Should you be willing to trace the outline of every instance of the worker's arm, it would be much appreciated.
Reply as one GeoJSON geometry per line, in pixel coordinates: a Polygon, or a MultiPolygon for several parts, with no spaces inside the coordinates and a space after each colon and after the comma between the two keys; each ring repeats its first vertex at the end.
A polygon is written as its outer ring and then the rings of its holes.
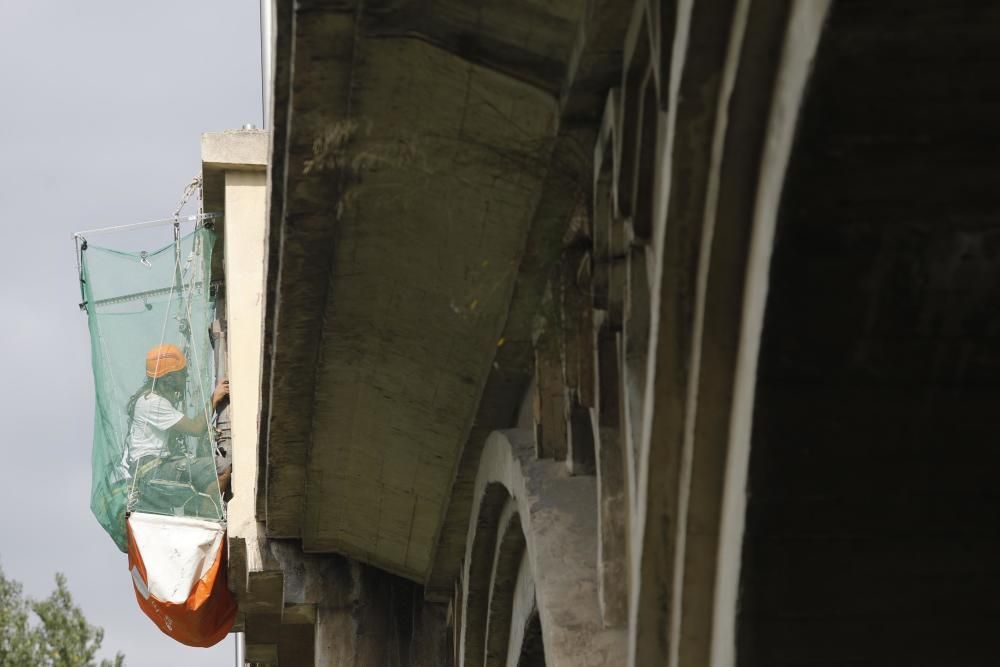
{"type": "MultiPolygon", "coordinates": [[[[173,430],[185,435],[196,436],[204,434],[207,430],[206,413],[202,413],[193,419],[186,416],[183,417],[174,425],[173,430]]],[[[209,412],[213,413],[219,404],[229,393],[229,384],[228,380],[222,380],[217,386],[214,391],[211,400],[209,412]]]]}

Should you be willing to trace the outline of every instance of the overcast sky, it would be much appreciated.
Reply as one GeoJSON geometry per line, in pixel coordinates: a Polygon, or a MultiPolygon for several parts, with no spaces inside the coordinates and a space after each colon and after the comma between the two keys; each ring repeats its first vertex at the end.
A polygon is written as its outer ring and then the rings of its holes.
{"type": "Polygon", "coordinates": [[[233,664],[233,641],[230,637],[212,650],[186,648],[161,634],[136,605],[126,561],[89,512],[93,390],[85,316],[80,312],[71,236],[72,231],[171,216],[185,186],[199,171],[199,137],[202,133],[261,123],[258,16],[256,0],[173,0],[165,2],[50,0],[42,2],[0,0],[0,335],[0,426],[0,563],[7,576],[22,581],[29,596],[43,597],[52,589],[54,572],[65,572],[73,596],[90,621],[106,629],[102,655],[123,651],[130,666],[233,664]]]}

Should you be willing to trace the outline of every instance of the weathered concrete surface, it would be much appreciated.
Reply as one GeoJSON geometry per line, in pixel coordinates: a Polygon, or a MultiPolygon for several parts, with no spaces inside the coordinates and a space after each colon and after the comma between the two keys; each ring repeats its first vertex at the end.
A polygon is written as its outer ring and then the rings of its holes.
{"type": "MultiPolygon", "coordinates": [[[[457,2],[303,2],[280,10],[264,387],[267,395],[263,508],[271,534],[302,538],[307,549],[342,551],[428,584],[426,595],[449,600],[454,656],[471,667],[480,665],[992,664],[991,621],[999,614],[992,555],[1000,544],[990,528],[996,502],[995,9],[839,1],[811,82],[813,55],[828,3],[825,0],[683,0],[677,3],[488,3],[473,10],[457,2]],[[578,205],[593,198],[590,225],[567,240],[565,230],[578,205]],[[535,460],[529,429],[507,438],[492,431],[514,423],[542,434],[537,454],[566,461],[535,460]],[[567,275],[587,287],[593,302],[568,303],[567,275]],[[788,172],[803,91],[813,91],[788,172]],[[742,549],[752,422],[754,426],[746,547],[742,549]],[[634,8],[625,36],[602,31],[634,8]],[[589,408],[596,446],[577,440],[589,408]],[[551,269],[567,255],[583,251],[583,261],[551,269]],[[768,306],[758,382],[758,345],[768,306]]],[[[382,660],[381,646],[349,638],[359,618],[343,607],[313,609],[286,575],[313,557],[247,579],[247,610],[284,619],[318,619],[317,640],[328,650],[382,660]]],[[[395,637],[378,585],[351,602],[372,598],[371,631],[395,637]]],[[[258,646],[280,653],[280,636],[258,646]]]]}
{"type": "MultiPolygon", "coordinates": [[[[275,353],[316,350],[292,365],[276,359],[274,365],[289,374],[272,379],[267,520],[269,533],[302,536],[306,550],[339,551],[420,580],[428,569],[438,522],[450,488],[453,467],[499,336],[519,253],[543,171],[548,138],[554,134],[555,99],[541,91],[417,40],[379,35],[355,43],[354,65],[333,54],[329,68],[364,87],[341,96],[352,99],[348,114],[325,102],[308,104],[330,77],[292,73],[293,103],[312,110],[292,128],[288,164],[303,185],[291,188],[284,214],[316,221],[318,235],[308,236],[309,226],[284,224],[275,353]],[[311,343],[282,339],[285,330],[312,337],[311,343]],[[298,246],[307,254],[295,265],[285,259],[298,246]],[[338,159],[348,161],[350,174],[340,173],[338,159]],[[337,190],[337,173],[351,183],[337,190]],[[296,265],[316,278],[303,281],[296,265]]],[[[353,14],[308,15],[302,8],[295,58],[308,58],[311,43],[329,40],[331,25],[353,21],[353,14]]]]}
{"type": "Polygon", "coordinates": [[[465,550],[464,539],[471,505],[473,485],[483,444],[491,431],[510,427],[535,372],[533,340],[540,318],[551,323],[557,318],[553,305],[544,306],[545,292],[556,268],[573,212],[586,197],[591,168],[591,148],[603,108],[599,102],[620,73],[621,43],[627,22],[628,8],[609,0],[586,2],[573,41],[572,56],[560,89],[560,131],[553,150],[547,175],[524,248],[501,337],[504,344],[497,349],[481,396],[473,424],[462,447],[447,508],[440,527],[432,567],[427,576],[428,595],[440,599],[450,594],[451,584],[460,569],[465,550]]]}
{"type": "Polygon", "coordinates": [[[522,555],[518,568],[511,604],[510,633],[507,648],[507,657],[503,667],[528,667],[524,660],[525,654],[533,650],[531,645],[533,638],[532,633],[541,633],[538,627],[538,615],[534,583],[526,550],[522,555]]]}
{"type": "Polygon", "coordinates": [[[360,51],[366,72],[357,74],[369,89],[367,103],[359,102],[354,110],[369,128],[356,138],[357,154],[371,153],[379,162],[352,191],[355,198],[344,212],[335,242],[325,321],[331,333],[322,343],[306,490],[307,494],[303,538],[306,549],[341,552],[417,579],[429,570],[437,524],[450,491],[452,471],[500,336],[510,291],[541,178],[531,159],[554,128],[552,99],[487,70],[469,66],[418,41],[407,40],[390,49],[384,44],[360,51]],[[396,124],[389,96],[425,100],[410,107],[405,131],[396,124]],[[416,61],[423,65],[407,72],[403,64],[416,61]],[[457,101],[468,97],[468,109],[457,101]],[[399,142],[409,143],[399,155],[399,142]]]}
{"type": "Polygon", "coordinates": [[[278,14],[271,211],[269,260],[263,386],[265,397],[263,516],[270,536],[301,537],[306,551],[337,551],[420,581],[430,577],[434,561],[443,563],[431,586],[443,598],[459,568],[471,485],[478,449],[491,428],[508,425],[527,380],[532,319],[570,212],[587,177],[585,153],[593,135],[587,124],[600,115],[577,98],[602,91],[617,60],[607,28],[621,22],[611,3],[488,3],[472,14],[457,2],[369,3],[358,13],[352,3],[305,2],[278,14]],[[499,400],[478,401],[485,388],[498,387],[499,400]],[[519,308],[510,313],[511,294],[523,290],[519,308]],[[560,111],[573,114],[561,135],[560,111]],[[554,194],[535,208],[546,187],[554,194]],[[439,539],[445,543],[440,560],[434,557],[439,539]]]}
{"type": "MultiPolygon", "coordinates": [[[[268,161],[269,133],[262,130],[240,130],[202,133],[200,141],[203,207],[206,212],[218,213],[225,211],[225,172],[245,171],[263,173],[268,161]]],[[[225,278],[224,253],[217,252],[213,258],[212,272],[214,279],[221,280],[225,278]]],[[[223,248],[225,243],[225,220],[216,221],[217,247],[223,248]]],[[[265,224],[262,218],[259,224],[265,224]]]]}
{"type": "Polygon", "coordinates": [[[225,277],[225,308],[226,332],[224,357],[227,363],[231,400],[228,413],[234,472],[231,484],[235,495],[228,505],[229,584],[240,606],[236,627],[245,633],[248,661],[289,666],[314,664],[312,618],[303,607],[284,615],[285,574],[271,555],[255,516],[257,468],[257,443],[263,311],[266,178],[263,161],[268,141],[265,132],[240,131],[204,135],[202,139],[203,172],[206,209],[226,216],[215,225],[222,238],[214,261],[221,268],[213,273],[216,279],[225,277]]]}
{"type": "Polygon", "coordinates": [[[240,591],[246,588],[245,573],[261,568],[255,511],[258,417],[260,405],[260,369],[263,310],[266,197],[265,161],[268,143],[267,132],[236,130],[203,135],[201,144],[203,185],[206,211],[224,213],[224,218],[216,222],[216,231],[221,236],[213,262],[213,280],[225,279],[226,357],[231,397],[229,410],[230,442],[233,447],[234,474],[232,481],[234,497],[228,506],[228,537],[248,541],[249,549],[242,552],[250,561],[241,564],[244,579],[234,581],[234,589],[240,591]]]}
{"type": "Polygon", "coordinates": [[[412,582],[340,556],[332,555],[304,555],[295,541],[274,540],[269,543],[270,554],[285,574],[283,612],[278,619],[284,626],[308,624],[313,633],[309,647],[314,661],[301,664],[330,665],[338,667],[366,667],[370,665],[389,665],[401,667],[447,667],[451,664],[444,606],[425,602],[421,586],[412,582]]]}
{"type": "Polygon", "coordinates": [[[671,156],[671,194],[666,203],[666,229],[658,220],[653,244],[662,260],[654,266],[646,409],[639,452],[637,498],[640,508],[633,547],[633,656],[637,665],[684,665],[731,664],[736,600],[717,593],[721,545],[741,539],[738,527],[723,523],[722,512],[727,483],[735,487],[731,495],[739,497],[742,480],[728,470],[733,438],[734,392],[747,358],[755,359],[757,334],[746,304],[755,303],[765,269],[776,210],[768,205],[779,197],[803,88],[825,11],[824,3],[745,3],[695,5],[689,20],[690,42],[680,86],[671,156]],[[719,31],[719,25],[731,26],[726,40],[706,42],[704,35],[719,31]]]}
{"type": "Polygon", "coordinates": [[[257,441],[259,406],[261,339],[263,318],[262,297],[264,288],[263,267],[265,228],[265,172],[261,169],[255,171],[232,171],[226,173],[226,219],[230,233],[225,236],[226,292],[230,394],[230,420],[233,451],[232,499],[228,505],[229,536],[243,538],[258,537],[255,510],[257,471],[257,441]]]}
{"type": "Polygon", "coordinates": [[[256,510],[258,521],[266,519],[268,466],[268,438],[270,419],[270,394],[274,356],[274,320],[277,298],[277,277],[281,246],[281,227],[279,223],[285,202],[284,180],[285,156],[289,130],[288,126],[289,66],[293,41],[292,18],[292,3],[277,2],[272,5],[274,29],[272,75],[274,83],[270,97],[271,105],[268,115],[272,126],[280,129],[271,131],[270,149],[267,161],[267,176],[269,185],[267,193],[266,255],[264,259],[265,290],[264,295],[264,317],[262,343],[260,425],[258,435],[258,466],[256,510]],[[280,63],[275,71],[273,63],[280,63]]]}
{"type": "Polygon", "coordinates": [[[201,138],[201,160],[204,168],[231,170],[249,170],[254,171],[263,170],[267,165],[269,131],[254,129],[236,129],[220,132],[204,133],[201,138]]]}
{"type": "Polygon", "coordinates": [[[329,270],[334,217],[339,191],[331,194],[328,203],[314,195],[303,202],[303,194],[324,191],[323,183],[337,188],[340,180],[315,174],[306,179],[304,161],[311,155],[312,147],[332,118],[345,118],[349,96],[349,71],[354,33],[352,8],[317,13],[308,20],[297,21],[291,3],[278,3],[276,21],[274,137],[269,165],[269,252],[265,275],[268,285],[265,319],[265,339],[262,387],[261,457],[258,510],[259,518],[267,523],[268,533],[280,537],[301,537],[307,444],[311,428],[318,350],[329,270]],[[310,98],[314,103],[292,110],[290,101],[310,98]],[[294,326],[284,326],[290,312],[295,314],[294,326]]]}
{"type": "MultiPolygon", "coordinates": [[[[598,600],[596,558],[596,480],[592,477],[571,476],[562,462],[535,460],[533,439],[529,431],[513,430],[491,434],[485,445],[475,486],[472,518],[467,530],[467,550],[463,578],[465,590],[460,664],[471,667],[484,664],[483,641],[468,642],[472,634],[490,625],[486,618],[477,618],[472,609],[484,592],[499,596],[500,591],[489,592],[489,586],[498,584],[516,591],[517,586],[524,587],[523,574],[501,580],[490,576],[499,550],[494,549],[496,528],[505,524],[502,518],[516,509],[524,539],[525,566],[530,568],[544,642],[545,664],[554,667],[624,665],[627,655],[627,636],[623,629],[604,629],[598,600]],[[510,498],[514,505],[496,501],[510,498]]],[[[510,592],[511,603],[496,611],[523,632],[525,602],[518,603],[518,614],[512,614],[516,592],[510,592]]]]}

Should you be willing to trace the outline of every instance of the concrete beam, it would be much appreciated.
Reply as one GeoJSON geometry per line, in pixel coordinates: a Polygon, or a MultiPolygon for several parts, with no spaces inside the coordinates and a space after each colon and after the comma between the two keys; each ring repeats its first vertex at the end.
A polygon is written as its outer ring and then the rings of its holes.
{"type": "MultiPolygon", "coordinates": [[[[696,284],[691,383],[688,396],[688,419],[692,426],[685,436],[683,456],[692,462],[681,478],[679,494],[686,511],[678,523],[678,532],[683,531],[683,568],[676,571],[673,585],[675,600],[684,599],[672,641],[678,664],[716,664],[712,655],[718,617],[736,614],[735,606],[715,609],[720,546],[724,539],[721,519],[730,443],[730,422],[745,301],[746,272],[750,254],[754,207],[762,172],[769,168],[764,151],[768,142],[769,118],[776,90],[788,30],[792,4],[774,3],[744,3],[737,6],[717,114],[703,226],[702,252],[696,284]]],[[[794,129],[798,111],[793,107],[782,122],[794,129]]],[[[813,54],[799,51],[790,57],[809,63],[813,54]]]]}
{"type": "MultiPolygon", "coordinates": [[[[462,538],[468,518],[471,486],[483,441],[490,430],[508,426],[529,381],[532,369],[531,341],[532,323],[549,277],[549,271],[560,250],[561,238],[576,199],[575,194],[588,180],[578,172],[577,166],[589,164],[579,149],[591,145],[596,114],[583,99],[603,92],[616,73],[617,45],[624,27],[620,5],[602,0],[575,7],[577,29],[564,32],[577,40],[571,50],[573,65],[560,72],[559,99],[566,121],[551,159],[554,169],[550,170],[544,187],[550,195],[543,196],[524,247],[506,325],[496,338],[503,342],[497,348],[474,420],[454,470],[454,481],[442,510],[434,540],[435,549],[430,560],[432,570],[427,573],[428,595],[436,599],[447,599],[460,566],[463,548],[462,538]]],[[[522,6],[518,4],[504,10],[508,18],[522,6]]]]}
{"type": "MultiPolygon", "coordinates": [[[[734,665],[736,581],[731,570],[742,528],[727,525],[722,503],[743,497],[745,486],[734,476],[733,463],[742,461],[742,449],[733,450],[732,418],[750,408],[733,398],[746,367],[759,331],[745,329],[747,303],[760,303],[746,287],[750,270],[767,283],[763,262],[770,250],[759,245],[759,222],[761,201],[776,207],[787,161],[787,147],[794,130],[802,90],[825,9],[818,4],[768,3],[766,8],[743,1],[679,4],[670,83],[659,92],[668,96],[668,126],[659,118],[654,135],[659,143],[658,180],[671,183],[652,200],[649,252],[652,270],[630,271],[630,314],[626,316],[625,335],[637,310],[632,300],[648,274],[651,314],[641,426],[638,430],[634,520],[631,527],[630,600],[630,665],[734,665]],[[797,74],[790,82],[782,77],[787,66],[797,74]],[[795,38],[802,46],[790,52],[787,44],[795,38]],[[768,151],[782,145],[777,156],[768,151]]],[[[627,201],[635,213],[643,210],[640,198],[627,201]]],[[[750,425],[743,421],[741,433],[749,437],[750,425]]]]}
{"type": "Polygon", "coordinates": [[[258,461],[255,510],[258,522],[265,520],[267,497],[267,435],[270,422],[270,392],[273,364],[274,319],[276,310],[276,281],[273,279],[280,260],[280,216],[284,208],[285,194],[283,186],[287,159],[288,123],[293,31],[293,2],[273,2],[273,25],[274,43],[272,75],[274,83],[269,111],[272,127],[270,144],[267,169],[266,242],[267,254],[264,259],[265,284],[261,376],[261,398],[257,447],[258,461]]]}
{"type": "Polygon", "coordinates": [[[276,21],[274,140],[269,185],[269,250],[266,274],[268,289],[265,318],[265,353],[261,392],[263,399],[261,431],[261,501],[258,508],[270,537],[300,537],[304,511],[307,443],[310,437],[319,341],[322,336],[322,316],[331,262],[330,250],[335,226],[331,217],[341,193],[337,187],[328,192],[321,186],[327,179],[318,173],[306,174],[306,164],[315,141],[335,119],[346,118],[351,76],[350,65],[355,33],[354,6],[315,8],[303,19],[286,3],[280,3],[276,21]],[[285,324],[289,317],[295,317],[294,324],[285,324]]]}
{"type": "MultiPolygon", "coordinates": [[[[436,550],[426,582],[428,595],[436,599],[444,599],[450,594],[452,582],[459,572],[463,550],[463,536],[471,501],[470,495],[479,453],[488,434],[493,430],[510,426],[535,370],[533,343],[540,319],[555,323],[557,304],[545,296],[563,248],[563,239],[589,174],[589,157],[581,147],[592,144],[594,134],[591,128],[565,128],[557,139],[550,161],[555,167],[549,170],[524,245],[503,329],[498,336],[504,345],[498,345],[470,432],[464,444],[456,469],[450,497],[436,540],[436,550]]],[[[559,449],[565,449],[565,431],[563,429],[559,449]]],[[[561,376],[561,359],[555,367],[561,376]]]]}
{"type": "MultiPolygon", "coordinates": [[[[694,276],[700,255],[701,231],[708,172],[699,166],[711,163],[712,139],[735,2],[731,0],[689,2],[678,4],[674,38],[663,35],[662,49],[670,51],[671,72],[662,89],[640,88],[635,80],[624,82],[622,167],[625,183],[619,190],[619,207],[633,216],[647,210],[648,218],[637,227],[645,229],[649,252],[634,248],[629,257],[631,266],[629,291],[630,311],[625,323],[626,371],[634,367],[643,384],[627,400],[630,413],[638,415],[629,424],[635,476],[630,557],[630,664],[641,667],[677,664],[677,646],[673,643],[681,611],[674,583],[676,569],[683,567],[683,533],[675,530],[685,510],[679,486],[689,461],[682,459],[684,436],[690,426],[686,419],[692,341],[694,276]],[[651,145],[655,146],[656,163],[639,168],[638,154],[651,145]],[[670,184],[669,188],[636,189],[637,182],[647,179],[670,184]],[[630,331],[630,321],[649,313],[649,321],[633,327],[637,336],[630,331]],[[659,93],[664,93],[668,111],[661,115],[659,93]]],[[[658,53],[639,31],[630,66],[632,73],[652,66],[652,54],[658,53]]]]}

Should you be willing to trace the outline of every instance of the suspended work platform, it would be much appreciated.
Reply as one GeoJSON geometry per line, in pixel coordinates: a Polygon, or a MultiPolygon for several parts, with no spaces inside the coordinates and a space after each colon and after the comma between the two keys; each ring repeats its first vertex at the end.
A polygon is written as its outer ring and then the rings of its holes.
{"type": "Polygon", "coordinates": [[[139,606],[167,634],[188,645],[209,646],[221,640],[232,626],[237,608],[225,582],[225,505],[223,499],[229,480],[229,459],[215,432],[217,408],[227,399],[227,383],[217,381],[210,329],[215,317],[215,289],[211,277],[214,214],[192,216],[75,233],[83,309],[88,315],[96,399],[92,456],[91,510],[120,550],[126,552],[139,606]],[[156,228],[173,229],[172,241],[149,251],[91,244],[90,236],[113,233],[121,242],[128,233],[156,228]],[[183,222],[191,223],[192,230],[182,235],[183,222]]]}

